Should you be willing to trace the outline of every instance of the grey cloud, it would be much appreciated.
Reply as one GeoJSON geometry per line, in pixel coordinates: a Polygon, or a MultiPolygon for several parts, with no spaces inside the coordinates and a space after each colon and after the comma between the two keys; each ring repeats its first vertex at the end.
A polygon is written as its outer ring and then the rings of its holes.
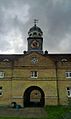
{"type": "MultiPolygon", "coordinates": [[[[7,49],[7,51],[12,49],[13,48],[14,48],[15,52],[23,52],[19,49],[22,49],[23,45],[23,43],[21,47],[21,48],[18,49],[17,47],[20,45],[18,44],[13,47],[13,45],[15,41],[14,42],[14,38],[16,38],[16,32],[18,36],[20,34],[22,35],[24,31],[23,29],[24,25],[28,19],[27,15],[28,17],[27,9],[28,11],[28,4],[21,4],[21,1],[19,4],[19,0],[14,0],[16,1],[12,0],[2,0],[4,1],[0,1],[0,51],[3,50],[1,51],[6,51],[7,49]],[[12,40],[13,38],[13,42],[12,40]]],[[[23,38],[25,37],[22,37],[22,40],[24,40],[23,38]]],[[[19,38],[19,40],[18,43],[20,40],[19,38]]]]}
{"type": "Polygon", "coordinates": [[[12,48],[14,48],[14,49],[16,53],[21,52],[23,52],[21,51],[27,49],[27,33],[29,29],[29,28],[33,26],[33,19],[35,18],[39,20],[38,25],[42,30],[44,34],[44,50],[49,50],[49,52],[71,52],[71,45],[70,41],[71,35],[70,37],[71,31],[71,0],[0,0],[0,50],[8,50],[12,48]],[[18,34],[21,34],[23,44],[22,44],[21,48],[18,49],[18,45],[11,47],[10,41],[12,40],[11,36],[10,35],[11,31],[18,32],[18,34]],[[27,14],[26,12],[27,10],[29,5],[29,10],[27,14]],[[66,42],[66,47],[64,46],[66,42]],[[26,45],[25,47],[25,43],[26,41],[26,45]],[[4,44],[3,46],[2,48],[2,44],[4,44]],[[6,37],[7,34],[7,39],[6,37]],[[8,38],[9,35],[9,40],[8,38]],[[26,8],[25,6],[26,4],[26,8]]]}
{"type": "MultiPolygon", "coordinates": [[[[34,3],[36,2],[32,2],[31,9],[30,8],[30,13],[31,17],[30,20],[35,17],[39,19],[39,23],[38,23],[41,27],[44,33],[44,49],[48,49],[47,48],[51,51],[52,51],[52,49],[57,51],[58,52],[60,46],[60,51],[61,53],[61,49],[60,45],[62,41],[62,39],[63,41],[65,37],[66,39],[66,34],[70,34],[71,32],[71,1],[69,0],[48,0],[48,1],[46,0],[42,1],[44,0],[40,0],[38,3],[37,1],[35,5],[34,3]]],[[[69,51],[70,47],[69,46],[67,50],[69,51]]],[[[69,40],[70,42],[70,39],[69,40]]]]}

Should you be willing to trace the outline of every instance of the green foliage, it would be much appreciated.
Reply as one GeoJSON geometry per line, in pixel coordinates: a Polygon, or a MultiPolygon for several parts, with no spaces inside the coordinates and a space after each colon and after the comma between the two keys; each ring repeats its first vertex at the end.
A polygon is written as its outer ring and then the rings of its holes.
{"type": "MultiPolygon", "coordinates": [[[[71,111],[71,107],[69,106],[46,106],[45,108],[47,112],[48,116],[48,118],[46,119],[65,119],[63,118],[65,114],[71,111]]],[[[70,117],[71,119],[71,116],[70,117]]]]}

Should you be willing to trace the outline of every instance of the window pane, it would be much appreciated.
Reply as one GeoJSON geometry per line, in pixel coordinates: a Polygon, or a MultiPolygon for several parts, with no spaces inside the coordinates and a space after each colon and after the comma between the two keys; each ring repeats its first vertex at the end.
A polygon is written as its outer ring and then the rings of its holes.
{"type": "Polygon", "coordinates": [[[67,90],[69,90],[69,87],[67,87],[67,90]]]}
{"type": "Polygon", "coordinates": [[[71,77],[71,72],[66,72],[65,75],[68,79],[69,78],[71,77]]]}
{"type": "Polygon", "coordinates": [[[2,85],[0,88],[1,89],[2,89],[2,85]]]}
{"type": "Polygon", "coordinates": [[[31,71],[31,77],[36,78],[37,78],[37,71],[31,71]]]}
{"type": "Polygon", "coordinates": [[[68,77],[68,73],[67,72],[65,73],[66,77],[68,77]]]}
{"type": "Polygon", "coordinates": [[[69,97],[71,97],[71,87],[67,87],[67,92],[69,97]]]}
{"type": "Polygon", "coordinates": [[[37,77],[37,71],[35,71],[35,77],[37,77]]]}
{"type": "Polygon", "coordinates": [[[31,75],[33,78],[33,72],[32,70],[31,75]]]}
{"type": "Polygon", "coordinates": [[[0,92],[0,95],[2,95],[2,92],[0,92]]]}
{"type": "Polygon", "coordinates": [[[68,91],[68,96],[70,96],[70,91],[68,91]]]}
{"type": "Polygon", "coordinates": [[[71,76],[71,71],[70,73],[70,78],[71,76]]]}
{"type": "Polygon", "coordinates": [[[0,78],[4,78],[4,72],[0,71],[0,78]]]}

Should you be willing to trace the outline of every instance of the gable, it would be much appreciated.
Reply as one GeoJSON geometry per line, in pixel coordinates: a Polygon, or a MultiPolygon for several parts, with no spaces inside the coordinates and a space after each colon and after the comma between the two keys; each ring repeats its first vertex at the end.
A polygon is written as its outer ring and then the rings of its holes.
{"type": "Polygon", "coordinates": [[[22,67],[27,66],[44,66],[53,65],[54,64],[52,59],[48,56],[47,57],[42,54],[36,52],[32,52],[26,55],[23,55],[17,59],[15,60],[14,65],[17,66],[24,66],[22,67]]]}

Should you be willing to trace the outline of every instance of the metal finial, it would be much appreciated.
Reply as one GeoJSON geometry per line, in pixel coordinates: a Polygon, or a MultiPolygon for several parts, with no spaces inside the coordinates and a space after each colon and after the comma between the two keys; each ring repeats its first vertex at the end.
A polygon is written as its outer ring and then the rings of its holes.
{"type": "Polygon", "coordinates": [[[38,20],[36,19],[34,19],[34,25],[35,27],[37,22],[38,24],[38,20]]]}

